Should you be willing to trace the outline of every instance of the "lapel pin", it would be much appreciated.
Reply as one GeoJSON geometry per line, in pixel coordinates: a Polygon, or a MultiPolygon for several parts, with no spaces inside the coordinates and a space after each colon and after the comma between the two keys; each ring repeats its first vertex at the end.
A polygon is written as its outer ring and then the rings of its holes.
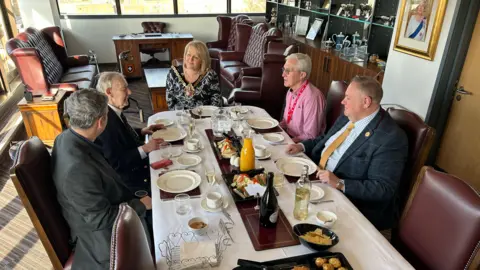
{"type": "Polygon", "coordinates": [[[371,134],[368,130],[365,134],[365,137],[369,137],[371,134]]]}

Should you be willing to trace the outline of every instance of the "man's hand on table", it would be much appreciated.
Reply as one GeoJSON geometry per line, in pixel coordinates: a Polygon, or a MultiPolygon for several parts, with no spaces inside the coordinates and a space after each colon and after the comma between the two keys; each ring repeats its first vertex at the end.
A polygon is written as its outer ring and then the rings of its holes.
{"type": "Polygon", "coordinates": [[[304,151],[302,144],[289,144],[286,148],[286,153],[290,155],[296,154],[304,151]]]}
{"type": "Polygon", "coordinates": [[[142,148],[145,153],[149,153],[155,150],[158,150],[160,146],[160,144],[164,142],[164,140],[160,138],[158,139],[154,139],[152,138],[149,142],[143,145],[142,148]]]}
{"type": "Polygon", "coordinates": [[[321,182],[329,185],[333,187],[333,188],[337,188],[337,186],[340,180],[335,174],[330,171],[326,170],[322,170],[318,169],[316,176],[321,182]]]}
{"type": "Polygon", "coordinates": [[[153,134],[153,132],[164,128],[164,125],[162,124],[154,124],[152,125],[151,125],[142,129],[141,132],[142,135],[149,135],[153,134]]]}
{"type": "Polygon", "coordinates": [[[151,210],[152,208],[152,200],[150,196],[145,196],[140,199],[140,203],[141,201],[145,206],[147,210],[151,210]]]}

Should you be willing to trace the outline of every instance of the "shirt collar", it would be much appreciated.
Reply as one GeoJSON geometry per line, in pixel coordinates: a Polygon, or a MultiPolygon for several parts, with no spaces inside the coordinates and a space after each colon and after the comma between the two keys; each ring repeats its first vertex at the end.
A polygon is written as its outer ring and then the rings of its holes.
{"type": "Polygon", "coordinates": [[[71,127],[69,130],[71,131],[73,135],[74,135],[85,142],[92,148],[97,151],[101,154],[103,154],[101,147],[100,147],[93,142],[89,140],[83,136],[74,131],[71,127]]]}
{"type": "Polygon", "coordinates": [[[376,111],[360,120],[356,122],[355,121],[355,125],[354,130],[358,130],[361,132],[374,118],[378,113],[380,109],[379,107],[376,111]]]}
{"type": "Polygon", "coordinates": [[[123,111],[123,110],[117,108],[109,104],[107,105],[114,111],[117,116],[121,119],[121,115],[123,111]]]}
{"type": "MultiPolygon", "coordinates": [[[[296,91],[294,92],[291,87],[289,90],[289,91],[293,96],[297,96],[298,92],[299,91],[296,91]]],[[[302,84],[301,84],[299,89],[297,90],[300,90],[304,83],[308,81],[303,81],[302,84]]],[[[308,82],[307,85],[308,87],[308,82]]]]}

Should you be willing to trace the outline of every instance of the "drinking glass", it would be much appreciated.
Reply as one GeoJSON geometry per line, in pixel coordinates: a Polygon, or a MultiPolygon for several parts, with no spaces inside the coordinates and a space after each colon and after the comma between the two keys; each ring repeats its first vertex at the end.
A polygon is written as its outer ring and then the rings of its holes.
{"type": "Polygon", "coordinates": [[[169,142],[162,142],[159,146],[160,155],[164,158],[172,158],[171,145],[169,142]]]}
{"type": "Polygon", "coordinates": [[[141,198],[140,199],[148,195],[148,192],[145,190],[138,190],[137,191],[136,190],[134,194],[137,198],[141,198]]]}
{"type": "Polygon", "coordinates": [[[189,214],[192,208],[190,202],[190,196],[187,194],[179,194],[174,197],[175,202],[176,212],[178,215],[185,215],[189,214]]]}
{"type": "Polygon", "coordinates": [[[184,105],[180,104],[176,104],[175,107],[176,115],[179,116],[183,115],[184,111],[184,105]]]}
{"type": "Polygon", "coordinates": [[[208,162],[205,162],[204,164],[205,172],[205,176],[207,180],[207,181],[210,185],[214,185],[216,181],[215,176],[215,168],[213,164],[208,162]]]}
{"type": "Polygon", "coordinates": [[[187,129],[187,133],[189,138],[190,138],[194,137],[195,133],[195,120],[192,118],[190,118],[188,122],[187,129]]]}
{"type": "Polygon", "coordinates": [[[274,172],[274,180],[273,184],[275,188],[281,188],[283,187],[285,178],[284,179],[284,174],[280,172],[276,172],[275,174],[274,172]]]}

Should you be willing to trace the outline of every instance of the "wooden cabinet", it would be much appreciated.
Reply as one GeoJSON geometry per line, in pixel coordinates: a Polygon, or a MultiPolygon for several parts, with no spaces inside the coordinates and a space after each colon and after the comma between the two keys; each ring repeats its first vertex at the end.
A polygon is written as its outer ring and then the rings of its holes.
{"type": "Polygon", "coordinates": [[[59,91],[53,101],[42,101],[40,97],[35,97],[33,102],[26,102],[25,97],[17,104],[21,113],[28,137],[35,136],[39,137],[46,145],[52,146],[57,135],[59,135],[65,127],[63,120],[63,103],[69,92],[59,91]]]}
{"type": "Polygon", "coordinates": [[[166,88],[162,87],[164,88],[150,88],[150,92],[152,101],[153,112],[156,113],[168,110],[168,106],[166,100],[166,88]]]}

